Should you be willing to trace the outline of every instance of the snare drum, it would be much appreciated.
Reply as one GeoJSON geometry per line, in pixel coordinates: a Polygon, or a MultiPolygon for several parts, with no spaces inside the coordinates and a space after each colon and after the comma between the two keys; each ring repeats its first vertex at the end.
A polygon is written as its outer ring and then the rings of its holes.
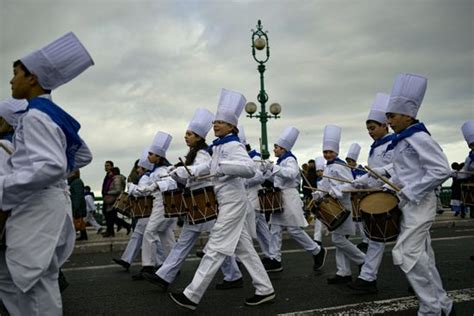
{"type": "Polygon", "coordinates": [[[164,214],[165,218],[171,218],[186,215],[188,208],[186,205],[183,194],[185,192],[181,189],[176,189],[163,192],[164,214]]]}
{"type": "Polygon", "coordinates": [[[187,213],[187,217],[188,223],[193,225],[203,223],[217,218],[218,214],[218,204],[215,195],[214,190],[212,186],[207,186],[207,187],[191,190],[186,190],[184,194],[184,199],[186,204],[189,208],[187,213]]]}
{"type": "Polygon", "coordinates": [[[350,212],[344,208],[340,202],[336,199],[327,194],[321,199],[322,200],[317,201],[317,211],[316,215],[319,220],[326,225],[329,231],[332,231],[338,228],[347,218],[350,214],[350,212]]]}
{"type": "Polygon", "coordinates": [[[260,208],[259,211],[262,213],[268,213],[270,214],[275,213],[279,213],[283,212],[283,207],[282,194],[280,188],[271,187],[263,188],[258,191],[258,195],[260,208]]]}
{"type": "Polygon", "coordinates": [[[398,207],[398,198],[392,193],[380,191],[378,192],[370,193],[363,197],[360,202],[360,211],[364,226],[365,233],[369,239],[379,242],[386,242],[396,240],[399,233],[399,225],[402,214],[398,207]]]}
{"type": "Polygon", "coordinates": [[[122,192],[117,198],[114,204],[113,203],[112,209],[123,215],[131,218],[132,216],[129,200],[129,196],[126,192],[122,192]]]}
{"type": "Polygon", "coordinates": [[[131,210],[132,216],[135,218],[143,218],[150,217],[153,207],[153,203],[154,197],[150,196],[137,197],[131,196],[129,198],[129,202],[131,210]]]}

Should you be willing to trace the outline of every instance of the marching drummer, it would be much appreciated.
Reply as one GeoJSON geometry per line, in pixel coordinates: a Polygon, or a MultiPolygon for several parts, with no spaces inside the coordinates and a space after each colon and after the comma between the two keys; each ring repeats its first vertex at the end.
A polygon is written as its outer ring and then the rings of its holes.
{"type": "Polygon", "coordinates": [[[155,254],[156,250],[155,243],[159,240],[163,249],[164,256],[166,257],[176,243],[174,232],[177,222],[177,218],[165,218],[162,192],[178,188],[176,182],[168,174],[168,170],[169,164],[166,158],[166,153],[172,140],[172,136],[162,131],[158,131],[155,136],[152,143],[149,148],[148,157],[149,162],[155,165],[154,169],[150,175],[150,185],[136,188],[144,195],[151,195],[154,197],[153,204],[153,208],[144,232],[142,246],[142,268],[140,272],[132,277],[133,280],[142,280],[144,272],[154,273],[158,267],[163,263],[157,262],[155,254]]]}
{"type": "Polygon", "coordinates": [[[290,236],[294,239],[307,251],[313,255],[313,270],[318,271],[323,267],[327,253],[325,249],[316,242],[304,231],[303,227],[309,226],[304,215],[302,202],[298,190],[299,184],[301,183],[300,170],[296,158],[291,151],[299,135],[299,130],[293,127],[287,127],[274,144],[274,154],[278,159],[276,165],[269,163],[266,164],[266,169],[271,172],[272,176],[269,180],[273,181],[275,187],[281,190],[282,194],[283,208],[283,212],[272,214],[269,222],[271,226],[270,230],[271,234],[270,246],[269,250],[270,254],[270,258],[264,260],[264,265],[267,272],[278,272],[284,270],[281,261],[282,232],[286,228],[290,236]]]}
{"type": "Polygon", "coordinates": [[[387,150],[393,149],[393,172],[391,181],[401,189],[397,194],[400,201],[399,206],[403,214],[400,225],[400,233],[392,252],[394,264],[399,265],[406,275],[419,300],[419,314],[446,315],[450,314],[453,308],[453,302],[443,288],[441,279],[435,264],[434,252],[431,246],[430,229],[436,215],[437,205],[436,196],[434,190],[450,176],[451,172],[447,159],[440,146],[431,136],[425,126],[416,119],[417,114],[425,93],[427,85],[427,79],[418,75],[410,74],[401,74],[396,77],[391,93],[386,115],[389,124],[396,134],[387,150]]]}
{"type": "Polygon", "coordinates": [[[245,300],[245,305],[258,305],[272,301],[275,297],[274,289],[253,245],[251,237],[245,224],[246,215],[249,207],[244,185],[244,178],[250,178],[254,176],[254,163],[246,152],[238,137],[238,119],[246,103],[245,97],[238,92],[223,89],[220,96],[217,113],[213,123],[214,133],[219,138],[212,142],[213,155],[210,165],[210,173],[216,177],[213,178],[214,188],[219,207],[219,213],[206,245],[206,250],[192,281],[182,293],[170,293],[170,297],[176,304],[188,309],[195,310],[215,274],[227,256],[236,255],[241,261],[252,278],[256,290],[254,296],[245,300]]]}
{"type": "MultiPolygon", "coordinates": [[[[322,225],[322,223],[318,218],[314,218],[314,233],[313,238],[320,246],[322,243],[322,236],[323,230],[325,231],[325,235],[326,237],[329,233],[326,227],[322,225]]],[[[316,187],[318,187],[318,183],[322,180],[322,177],[324,173],[325,165],[325,158],[320,156],[315,158],[316,180],[316,187]]]]}
{"type": "MultiPolygon", "coordinates": [[[[345,235],[354,235],[355,231],[355,227],[351,216],[348,216],[341,225],[332,231],[332,240],[336,249],[336,265],[337,271],[335,276],[327,279],[328,284],[337,284],[352,282],[350,262],[352,261],[360,266],[364,263],[365,256],[363,252],[347,239],[345,235]]],[[[324,130],[323,141],[323,155],[327,163],[323,174],[332,178],[325,177],[318,183],[318,188],[327,192],[331,192],[331,195],[335,195],[334,191],[340,183],[334,179],[342,179],[347,181],[351,181],[353,177],[349,169],[342,160],[338,158],[340,137],[341,137],[341,127],[334,125],[326,125],[324,130]]],[[[339,199],[345,210],[351,211],[352,208],[349,194],[345,194],[339,199]]],[[[316,191],[312,193],[314,198],[317,202],[324,196],[324,192],[316,191]]]]}

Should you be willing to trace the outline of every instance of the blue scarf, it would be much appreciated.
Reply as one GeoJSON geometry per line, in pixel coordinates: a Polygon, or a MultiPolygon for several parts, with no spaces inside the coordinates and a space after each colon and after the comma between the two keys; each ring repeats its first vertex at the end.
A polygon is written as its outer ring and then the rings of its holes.
{"type": "Polygon", "coordinates": [[[253,158],[257,156],[257,157],[261,157],[261,155],[262,154],[258,153],[255,149],[253,150],[248,153],[249,157],[253,159],[253,158]]]}
{"type": "Polygon", "coordinates": [[[36,109],[48,115],[54,123],[55,122],[61,129],[66,137],[66,154],[68,171],[74,170],[75,156],[77,152],[82,145],[82,141],[78,134],[78,132],[81,126],[74,118],[50,100],[42,97],[36,97],[28,101],[28,107],[23,111],[19,111],[16,113],[26,112],[31,109],[36,109]]]}
{"type": "Polygon", "coordinates": [[[240,141],[237,135],[233,134],[230,134],[220,138],[215,139],[212,143],[208,148],[208,152],[210,152],[214,146],[222,145],[223,144],[234,141],[240,142],[240,141]]]}
{"type": "Polygon", "coordinates": [[[7,140],[11,142],[13,142],[13,134],[15,133],[11,132],[8,132],[10,133],[3,134],[1,139],[7,140]]]}
{"type": "Polygon", "coordinates": [[[474,162],[474,151],[471,150],[469,153],[469,156],[471,163],[474,162]]]}
{"type": "Polygon", "coordinates": [[[359,176],[361,176],[368,173],[366,172],[368,171],[360,170],[361,169],[363,169],[363,166],[360,165],[356,167],[359,169],[352,169],[351,170],[352,174],[354,179],[355,179],[359,176]]]}
{"type": "Polygon", "coordinates": [[[369,157],[371,157],[372,156],[375,149],[376,148],[388,142],[393,140],[395,138],[395,134],[390,134],[386,136],[373,142],[373,143],[371,146],[370,152],[369,153],[369,157]]]}
{"type": "Polygon", "coordinates": [[[417,123],[410,126],[404,130],[400,133],[396,134],[390,145],[388,145],[386,151],[384,152],[387,152],[394,149],[400,141],[404,139],[409,137],[418,132],[424,132],[428,134],[429,135],[431,135],[426,128],[423,123],[417,123]]]}
{"type": "Polygon", "coordinates": [[[279,157],[277,161],[277,165],[280,165],[281,162],[286,159],[290,157],[292,157],[296,160],[298,159],[293,155],[291,151],[286,151],[284,154],[279,157]]]}
{"type": "Polygon", "coordinates": [[[345,162],[339,158],[337,156],[335,159],[331,161],[327,161],[326,165],[330,165],[336,162],[338,162],[340,164],[346,165],[346,162],[345,162]]]}

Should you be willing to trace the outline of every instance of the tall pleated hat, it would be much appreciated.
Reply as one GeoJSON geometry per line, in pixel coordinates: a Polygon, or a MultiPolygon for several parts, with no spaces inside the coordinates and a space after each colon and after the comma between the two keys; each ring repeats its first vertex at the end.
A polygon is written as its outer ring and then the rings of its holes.
{"type": "Polygon", "coordinates": [[[89,53],[79,40],[74,33],[70,32],[61,37],[40,49],[31,53],[20,59],[23,64],[31,73],[36,75],[42,88],[48,90],[52,90],[68,82],[76,77],[89,67],[95,65],[89,53]]]}
{"type": "Polygon", "coordinates": [[[299,130],[294,127],[287,127],[280,135],[275,144],[287,150],[288,151],[290,151],[294,145],[299,135],[299,130]]]}
{"type": "Polygon", "coordinates": [[[386,112],[389,113],[394,113],[403,114],[411,117],[416,118],[419,109],[423,100],[427,87],[427,78],[414,74],[399,74],[396,78],[392,88],[389,101],[386,112]]]}
{"type": "Polygon", "coordinates": [[[388,94],[382,93],[377,93],[368,115],[367,121],[371,120],[382,124],[386,124],[387,122],[386,116],[386,112],[390,97],[388,94]]]}
{"type": "Polygon", "coordinates": [[[361,146],[357,143],[352,143],[348,151],[346,158],[349,158],[355,161],[357,161],[361,150],[361,146]]]}
{"type": "Polygon", "coordinates": [[[149,170],[153,170],[154,166],[154,164],[149,161],[148,158],[148,153],[150,152],[150,148],[148,147],[144,149],[141,155],[139,160],[138,165],[139,166],[145,169],[149,170]]]}
{"type": "Polygon", "coordinates": [[[4,118],[5,121],[15,129],[17,127],[19,118],[24,113],[18,113],[16,112],[23,111],[27,108],[28,104],[27,100],[23,99],[19,100],[12,98],[8,98],[0,103],[0,117],[4,118]]]}
{"type": "Polygon", "coordinates": [[[222,89],[220,95],[218,106],[215,118],[215,120],[223,121],[232,125],[236,127],[238,126],[238,119],[246,103],[246,99],[243,94],[239,92],[226,89],[222,89]]]}
{"type": "Polygon", "coordinates": [[[334,152],[339,153],[339,145],[341,137],[341,131],[342,131],[341,127],[340,127],[336,125],[330,124],[325,126],[323,136],[323,151],[329,150],[334,152]]]}
{"type": "Polygon", "coordinates": [[[208,133],[212,127],[212,123],[214,119],[214,114],[208,110],[203,108],[197,108],[188,126],[188,130],[190,130],[201,137],[205,139],[208,133]]]}
{"type": "Polygon", "coordinates": [[[316,170],[324,170],[325,168],[326,160],[324,159],[325,158],[320,156],[315,158],[315,166],[316,170]]]}
{"type": "Polygon", "coordinates": [[[151,145],[148,151],[157,155],[165,158],[166,157],[166,153],[170,145],[172,138],[173,137],[169,134],[161,131],[158,131],[155,136],[151,145]]]}
{"type": "Polygon", "coordinates": [[[242,144],[247,145],[245,130],[243,125],[239,125],[238,128],[238,136],[239,140],[242,144]]]}
{"type": "Polygon", "coordinates": [[[461,129],[465,140],[466,140],[467,144],[469,145],[474,143],[474,120],[471,120],[467,121],[463,124],[461,129]]]}

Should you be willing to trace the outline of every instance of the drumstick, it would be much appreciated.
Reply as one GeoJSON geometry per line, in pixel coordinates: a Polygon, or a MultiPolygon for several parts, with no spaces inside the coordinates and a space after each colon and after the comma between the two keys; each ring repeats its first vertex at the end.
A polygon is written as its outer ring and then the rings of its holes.
{"type": "Polygon", "coordinates": [[[183,160],[182,159],[181,157],[178,158],[179,160],[183,165],[185,169],[189,175],[190,177],[194,177],[193,176],[183,160]]]}
{"type": "Polygon", "coordinates": [[[343,183],[348,183],[352,184],[352,181],[347,180],[339,178],[337,178],[329,176],[322,175],[323,178],[326,178],[331,179],[336,181],[345,182],[343,183]]]}
{"type": "Polygon", "coordinates": [[[4,149],[7,153],[9,155],[13,154],[12,153],[12,151],[6,147],[3,143],[0,143],[0,147],[4,149]]]}
{"type": "Polygon", "coordinates": [[[200,176],[195,178],[195,180],[203,180],[207,179],[218,176],[214,174],[208,174],[206,175],[200,176]]]}
{"type": "Polygon", "coordinates": [[[318,191],[322,192],[330,194],[329,193],[329,191],[324,190],[316,188],[309,186],[304,186],[302,187],[310,189],[314,191],[318,191]]]}
{"type": "Polygon", "coordinates": [[[301,169],[299,169],[301,175],[305,181],[309,186],[310,187],[306,187],[312,189],[312,190],[316,189],[312,187],[310,182],[307,179],[304,174],[303,170],[301,169]]]}
{"type": "Polygon", "coordinates": [[[381,175],[380,175],[371,169],[370,167],[366,166],[365,168],[371,173],[379,179],[381,180],[388,185],[397,192],[401,191],[400,190],[400,188],[398,187],[387,179],[387,178],[381,175]]]}

